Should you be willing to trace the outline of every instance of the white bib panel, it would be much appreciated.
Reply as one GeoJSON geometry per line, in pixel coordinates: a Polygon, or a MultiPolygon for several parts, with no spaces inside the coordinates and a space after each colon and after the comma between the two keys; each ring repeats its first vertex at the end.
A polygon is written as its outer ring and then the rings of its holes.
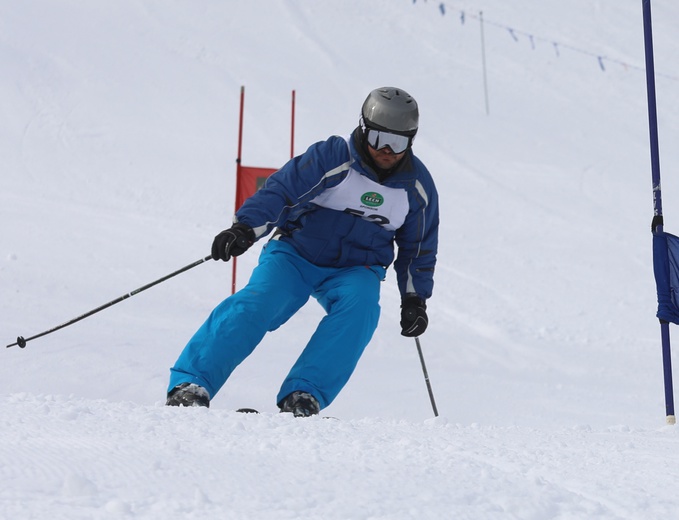
{"type": "Polygon", "coordinates": [[[320,206],[339,211],[344,211],[376,223],[389,230],[395,230],[402,226],[409,211],[409,206],[407,192],[403,189],[387,187],[373,181],[350,168],[349,172],[341,183],[324,191],[310,202],[320,206]]]}

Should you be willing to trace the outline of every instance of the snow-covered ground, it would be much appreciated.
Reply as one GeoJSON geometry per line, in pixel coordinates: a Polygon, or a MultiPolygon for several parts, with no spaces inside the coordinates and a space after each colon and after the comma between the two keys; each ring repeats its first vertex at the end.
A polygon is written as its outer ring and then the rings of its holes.
{"type": "MultiPolygon", "coordinates": [[[[0,367],[0,518],[459,519],[641,519],[671,517],[678,505],[679,432],[665,425],[662,368],[651,259],[652,207],[641,2],[464,0],[457,2],[396,0],[191,2],[187,0],[128,0],[93,2],[0,0],[0,328],[6,345],[53,327],[208,255],[213,236],[229,224],[233,210],[240,87],[245,85],[244,165],[277,167],[290,156],[290,93],[297,91],[295,154],[319,139],[353,130],[366,93],[377,86],[399,85],[419,99],[422,120],[415,150],[436,177],[442,203],[441,243],[429,329],[421,340],[440,417],[434,418],[415,344],[399,335],[399,299],[392,270],[383,286],[381,325],[351,381],[324,416],[300,420],[276,413],[275,395],[283,378],[323,313],[312,301],[284,327],[268,336],[213,400],[210,409],[170,409],[163,406],[170,365],[209,311],[231,290],[231,265],[210,261],[65,329],[3,352],[0,367]],[[488,112],[485,103],[480,10],[484,19],[488,112]],[[244,405],[262,410],[258,416],[233,412],[244,405]]],[[[654,0],[653,7],[664,211],[667,231],[679,231],[679,37],[679,7],[669,0],[654,0]]],[[[238,260],[240,287],[256,262],[258,246],[238,260]]]]}

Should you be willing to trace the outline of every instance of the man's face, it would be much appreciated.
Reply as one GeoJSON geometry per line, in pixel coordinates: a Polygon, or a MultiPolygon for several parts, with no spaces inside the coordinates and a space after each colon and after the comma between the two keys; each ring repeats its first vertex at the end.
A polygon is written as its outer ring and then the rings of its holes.
{"type": "Polygon", "coordinates": [[[393,167],[402,159],[406,152],[396,154],[388,147],[384,147],[376,151],[372,146],[368,145],[368,152],[378,167],[386,170],[393,167]]]}

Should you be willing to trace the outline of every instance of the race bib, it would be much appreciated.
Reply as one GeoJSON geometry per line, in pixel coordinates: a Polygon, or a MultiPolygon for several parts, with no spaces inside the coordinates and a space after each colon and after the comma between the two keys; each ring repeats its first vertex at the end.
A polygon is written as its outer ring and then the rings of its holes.
{"type": "Polygon", "coordinates": [[[395,230],[402,226],[408,213],[409,206],[407,192],[403,189],[387,187],[373,181],[362,175],[352,168],[340,184],[326,190],[310,201],[322,207],[347,212],[376,223],[389,230],[395,230]]]}

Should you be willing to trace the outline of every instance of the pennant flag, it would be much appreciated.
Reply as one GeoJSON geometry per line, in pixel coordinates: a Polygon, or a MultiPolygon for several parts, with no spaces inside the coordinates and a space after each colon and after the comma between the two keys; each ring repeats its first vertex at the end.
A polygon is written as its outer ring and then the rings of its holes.
{"type": "Polygon", "coordinates": [[[236,211],[240,208],[247,198],[252,195],[263,186],[268,177],[277,170],[273,168],[251,167],[242,166],[238,168],[236,187],[236,211]]]}
{"type": "Polygon", "coordinates": [[[604,63],[603,58],[602,56],[598,56],[598,62],[601,70],[604,71],[606,70],[605,67],[604,63]]]}

